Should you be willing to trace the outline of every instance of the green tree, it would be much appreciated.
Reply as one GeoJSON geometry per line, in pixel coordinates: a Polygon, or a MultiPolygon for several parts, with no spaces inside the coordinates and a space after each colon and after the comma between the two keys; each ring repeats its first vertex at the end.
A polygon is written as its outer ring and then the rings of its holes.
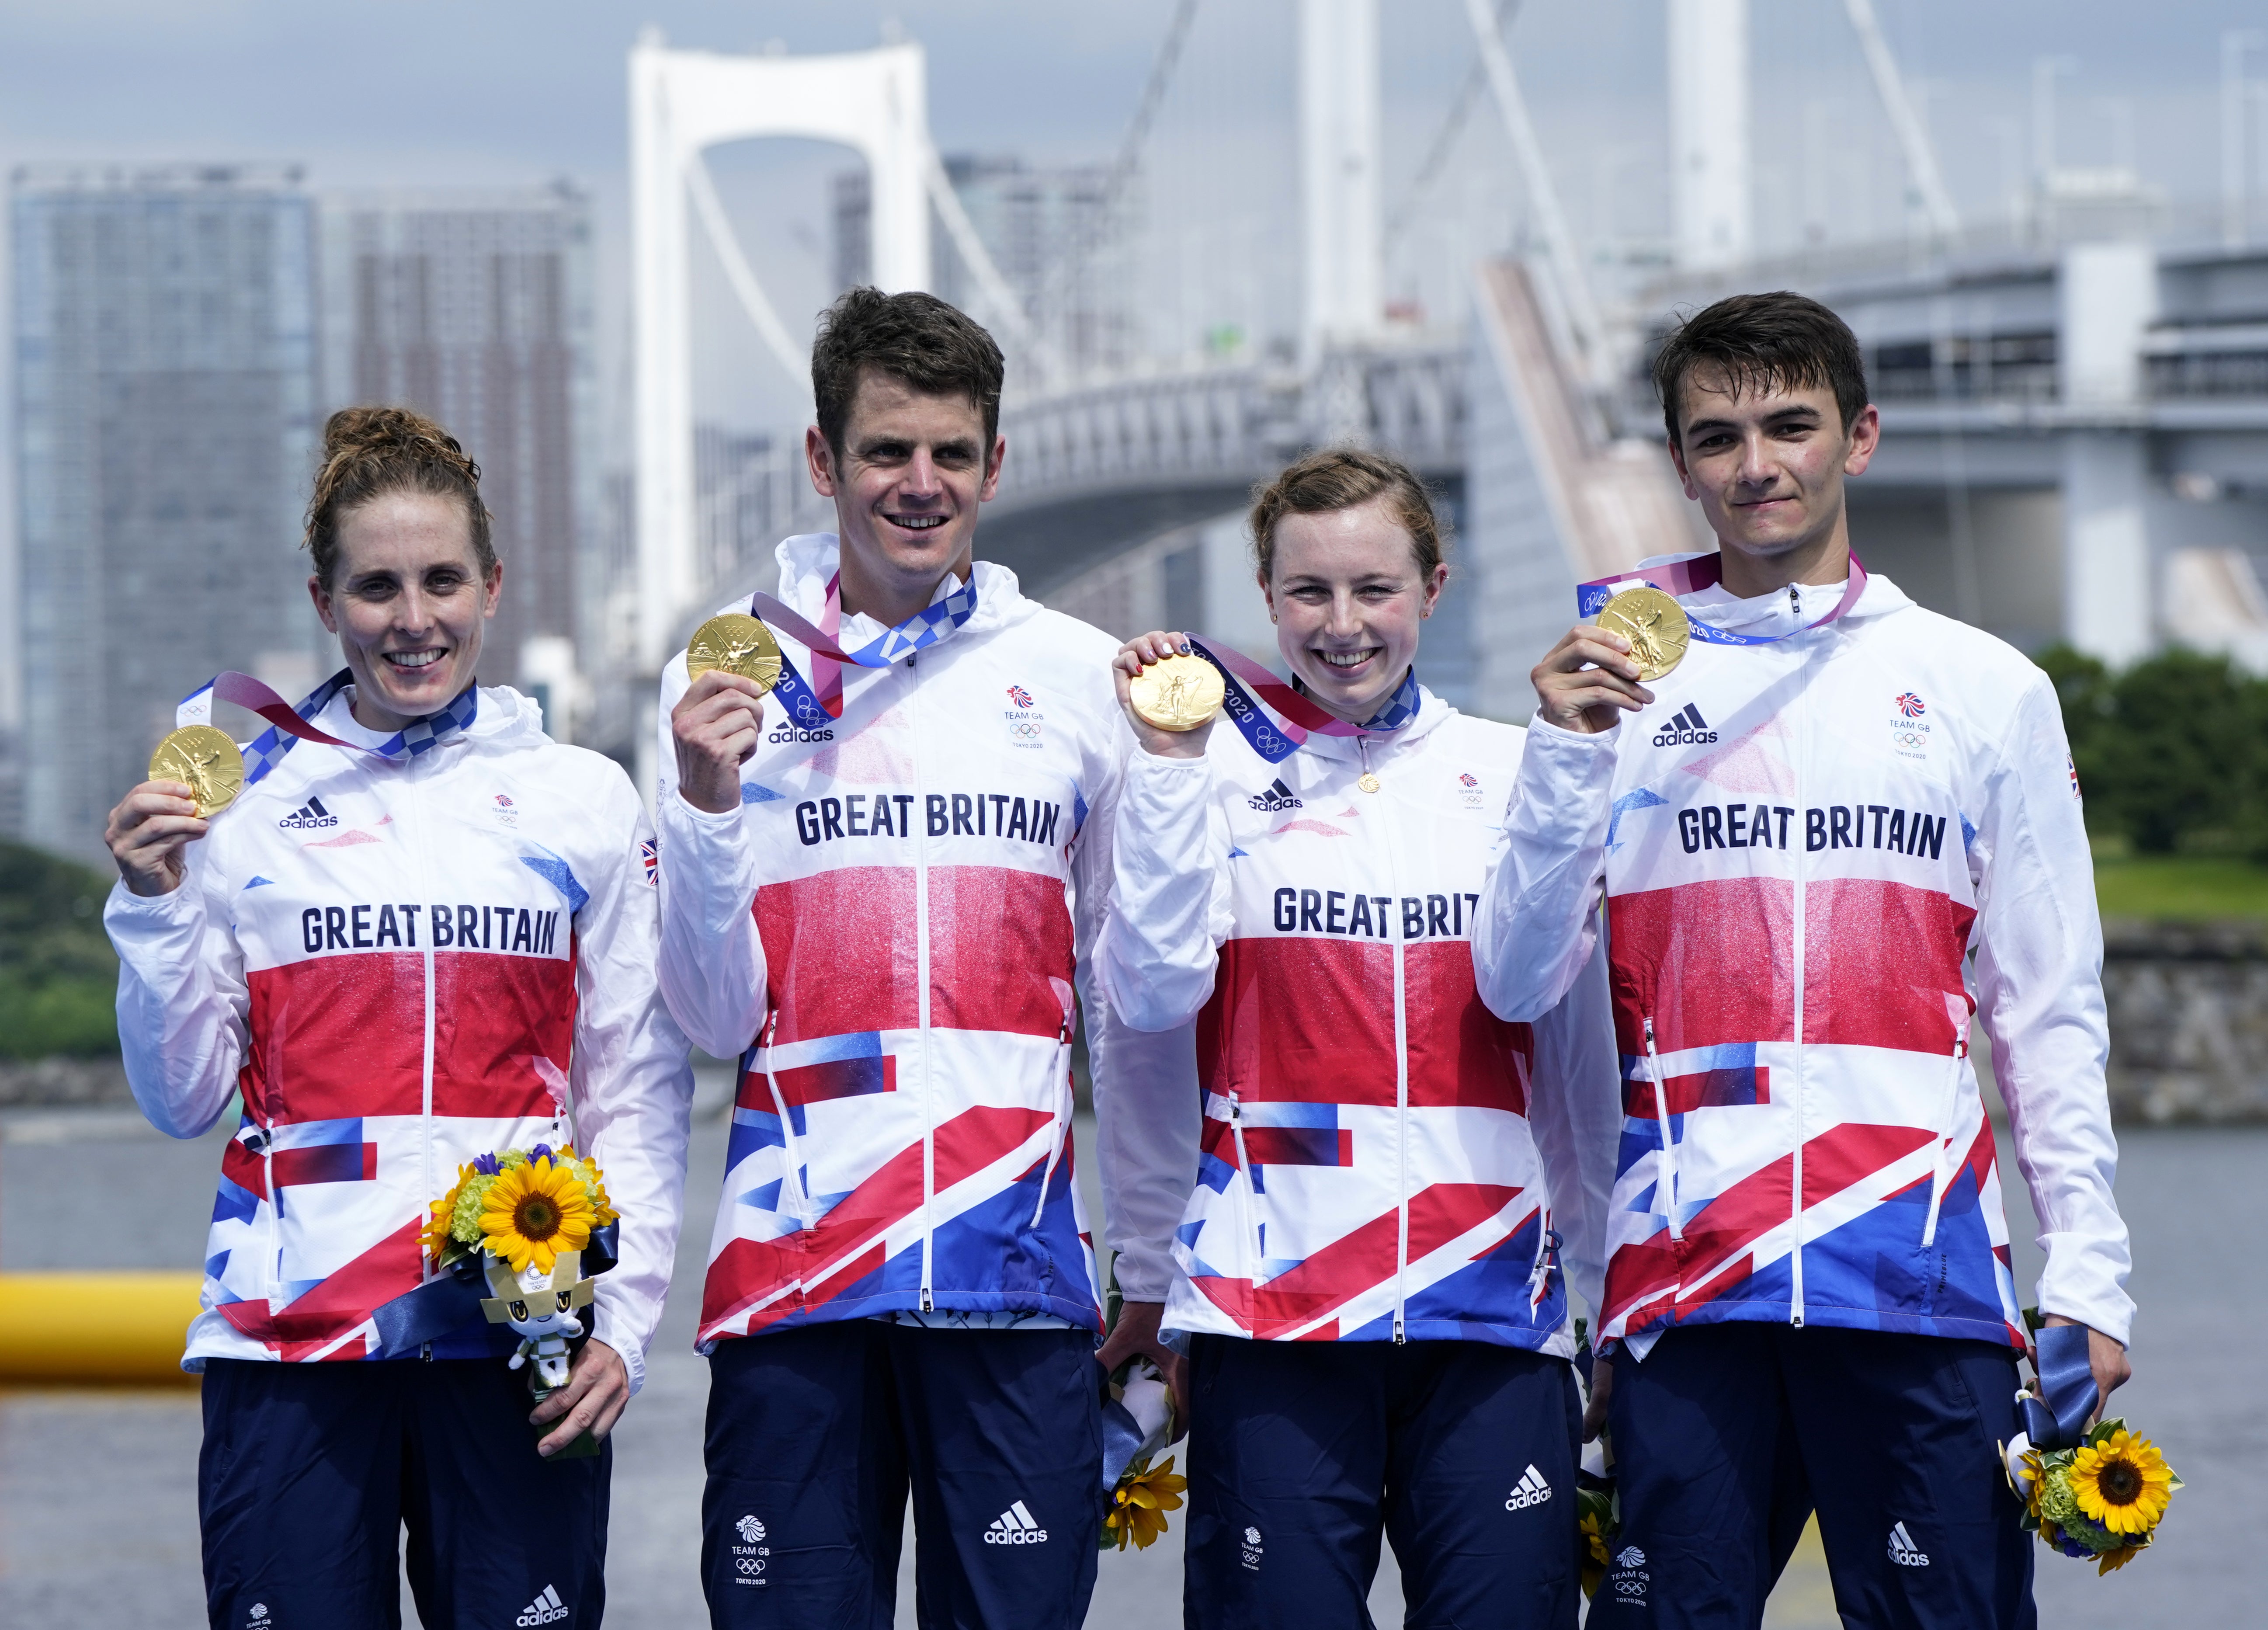
{"type": "Polygon", "coordinates": [[[2235,669],[2228,657],[2174,647],[2132,665],[2112,681],[2110,720],[2098,745],[2102,777],[2107,783],[2110,818],[2141,853],[2169,853],[2197,834],[2234,832],[2258,778],[2259,743],[2250,725],[2257,682],[2235,669]]]}
{"type": "Polygon", "coordinates": [[[96,872],[24,845],[0,841],[0,1057],[36,1058],[56,1054],[94,1056],[118,1051],[114,1010],[117,962],[99,920],[109,882],[96,872]]]}
{"type": "Polygon", "coordinates": [[[2073,763],[2085,799],[2089,829],[2100,831],[2114,830],[2110,804],[2096,796],[2110,792],[2106,778],[2105,746],[2117,727],[2111,673],[2103,662],[2061,643],[2041,653],[2036,659],[2057,689],[2073,763]]]}

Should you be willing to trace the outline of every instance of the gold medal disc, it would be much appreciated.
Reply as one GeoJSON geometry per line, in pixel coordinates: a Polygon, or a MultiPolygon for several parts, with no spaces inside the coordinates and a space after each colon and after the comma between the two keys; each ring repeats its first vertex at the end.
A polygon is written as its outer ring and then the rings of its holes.
{"type": "Polygon", "coordinates": [[[1686,653],[1690,635],[1689,618],[1672,595],[1652,586],[1643,586],[1616,593],[1597,616],[1597,627],[1623,637],[1630,642],[1630,656],[1638,667],[1641,682],[1651,682],[1675,669],[1686,653]]]}
{"type": "Polygon", "coordinates": [[[150,760],[149,779],[179,782],[189,787],[200,817],[209,818],[230,805],[244,785],[244,763],[237,745],[225,732],[206,724],[177,728],[162,741],[150,760]]]}
{"type": "Polygon", "coordinates": [[[1357,785],[1363,793],[1374,794],[1382,789],[1382,780],[1373,772],[1366,771],[1359,778],[1357,785]]]}
{"type": "Polygon", "coordinates": [[[1225,686],[1219,672],[1209,661],[1192,654],[1181,654],[1150,666],[1130,682],[1130,690],[1133,709],[1143,720],[1159,729],[1182,734],[1203,726],[1217,715],[1225,702],[1225,686]]]}
{"type": "Polygon", "coordinates": [[[773,634],[761,620],[745,614],[725,614],[709,619],[696,631],[686,655],[689,679],[714,668],[720,668],[753,682],[766,693],[777,684],[782,667],[782,655],[773,634]]]}

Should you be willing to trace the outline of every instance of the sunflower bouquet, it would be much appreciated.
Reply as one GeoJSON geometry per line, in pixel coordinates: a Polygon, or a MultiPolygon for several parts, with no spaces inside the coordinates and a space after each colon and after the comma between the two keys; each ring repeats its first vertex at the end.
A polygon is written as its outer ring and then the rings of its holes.
{"type": "Polygon", "coordinates": [[[2118,1569],[2152,1544],[2173,1493],[2183,1485],[2154,1443],[2132,1433],[2122,1418],[2100,1421],[2075,1448],[2045,1450],[2035,1448],[2022,1434],[2004,1452],[2010,1481],[2026,1508],[2021,1523],[2051,1547],[2071,1558],[2096,1560],[2099,1575],[2118,1569]]]}
{"type": "MultiPolygon", "coordinates": [[[[597,1162],[578,1155],[572,1146],[537,1146],[483,1154],[460,1167],[455,1185],[433,1205],[422,1239],[437,1271],[465,1276],[477,1270],[492,1293],[479,1303],[490,1323],[508,1324],[522,1338],[509,1367],[530,1364],[531,1388],[538,1403],[569,1380],[569,1339],[584,1333],[575,1312],[593,1301],[595,1283],[585,1272],[587,1253],[593,1274],[612,1265],[612,1254],[600,1233],[617,1220],[597,1162]]],[[[598,1446],[585,1435],[563,1455],[596,1454],[598,1446]]]]}

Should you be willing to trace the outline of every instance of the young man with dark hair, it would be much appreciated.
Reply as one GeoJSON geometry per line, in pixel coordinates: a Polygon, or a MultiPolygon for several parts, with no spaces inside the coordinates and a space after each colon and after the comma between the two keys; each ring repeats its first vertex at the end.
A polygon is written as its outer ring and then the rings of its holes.
{"type": "Polygon", "coordinates": [[[1844,1620],[1870,1626],[2029,1626],[2031,1553],[1996,1446],[2016,1435],[2017,1360],[2027,1346],[2008,1260],[1992,1131],[1968,1054],[1972,1020],[1981,1021],[2048,1258],[2037,1295],[2049,1325],[2066,1325],[2101,1400],[2126,1378],[2128,1237],[2113,1199],[2100,937],[2088,849],[2055,691],[2043,672],[1992,636],[1921,608],[1852,553],[1844,483],[1865,470],[1881,432],[1854,336],[1816,301],[1777,292],[1721,300],[1672,333],[1654,368],[1677,470],[1718,537],[1716,554],[1663,557],[1583,593],[1586,611],[1638,584],[1668,593],[1690,621],[1690,643],[1672,669],[1603,627],[1576,626],[1533,672],[1539,704],[1519,776],[1508,852],[1478,907],[1473,947],[1484,996],[1507,1019],[1534,1018],[1557,1001],[1594,945],[1602,888],[1624,1104],[1591,1430],[1610,1424],[1624,1519],[1596,1622],[1753,1627],[1808,1508],[1815,1505],[1844,1620]]]}
{"type": "MultiPolygon", "coordinates": [[[[658,822],[664,996],[689,1036],[713,1055],[740,1058],[740,1078],[698,1336],[712,1363],[703,1520],[703,1584],[717,1626],[889,1626],[908,1493],[915,1508],[921,1622],[1053,1629],[1081,1621],[1094,1579],[1101,1508],[1097,1283],[1070,1158],[1074,1007],[1112,874],[1108,843],[1124,736],[1108,668],[1116,641],[1021,596],[1013,574],[972,557],[979,505],[995,493],[1006,446],[997,428],[1003,359],[984,329],[932,296],[853,289],[825,313],[814,352],[809,477],[835,506],[837,530],[782,542],[777,589],[725,608],[764,620],[785,659],[770,704],[749,678],[674,659],[662,676],[658,822]]],[[[1108,1140],[1115,1130],[1112,1085],[1152,1059],[1189,1076],[1189,1037],[1120,1037],[1090,999],[1089,1051],[1108,1140]]]]}

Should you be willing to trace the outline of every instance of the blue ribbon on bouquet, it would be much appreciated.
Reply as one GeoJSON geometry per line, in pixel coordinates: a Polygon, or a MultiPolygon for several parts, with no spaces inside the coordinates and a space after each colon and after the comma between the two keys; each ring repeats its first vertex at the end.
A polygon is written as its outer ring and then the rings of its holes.
{"type": "Polygon", "coordinates": [[[2026,1396],[2020,1400],[2024,1429],[2033,1447],[2045,1451],[2075,1448],[2084,1440],[2088,1420],[2100,1404],[2100,1393],[2091,1370],[2088,1329],[2081,1324],[2044,1326],[2035,1332],[2033,1353],[2040,1397],[2026,1396]]]}
{"type": "MultiPolygon", "coordinates": [[[[428,1343],[443,1339],[485,1320],[480,1304],[490,1293],[483,1272],[484,1251],[476,1250],[458,1258],[432,1279],[378,1307],[371,1315],[379,1341],[373,1358],[390,1359],[413,1357],[428,1343]]],[[[619,1258],[619,1222],[594,1229],[583,1250],[583,1271],[588,1278],[613,1268],[619,1258]]]]}
{"type": "Polygon", "coordinates": [[[1106,1495],[1115,1489],[1130,1465],[1138,1458],[1165,1448],[1174,1427],[1170,1391],[1152,1362],[1139,1357],[1128,1361],[1106,1385],[1101,1409],[1103,1446],[1101,1484],[1106,1495]]]}

